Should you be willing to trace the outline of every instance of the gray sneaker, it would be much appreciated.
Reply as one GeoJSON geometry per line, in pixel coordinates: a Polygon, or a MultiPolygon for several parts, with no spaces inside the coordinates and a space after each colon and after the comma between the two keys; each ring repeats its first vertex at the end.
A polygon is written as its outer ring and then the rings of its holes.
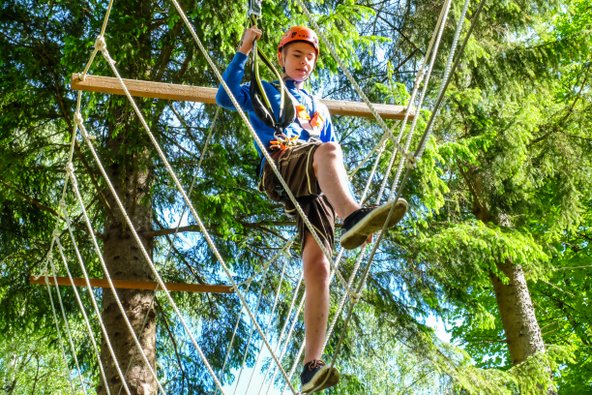
{"type": "Polygon", "coordinates": [[[341,246],[345,249],[353,249],[363,244],[368,238],[372,234],[382,229],[386,221],[390,211],[393,207],[393,213],[386,227],[387,229],[397,224],[401,219],[407,210],[408,204],[404,199],[400,198],[396,201],[390,201],[380,206],[375,206],[365,207],[357,210],[351,214],[345,219],[343,224],[344,232],[340,239],[341,246]]]}

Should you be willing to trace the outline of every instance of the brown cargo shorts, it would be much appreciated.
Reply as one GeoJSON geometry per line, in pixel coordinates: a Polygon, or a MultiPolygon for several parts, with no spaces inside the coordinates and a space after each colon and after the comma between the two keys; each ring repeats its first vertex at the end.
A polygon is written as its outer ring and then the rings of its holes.
{"type": "MultiPolygon", "coordinates": [[[[334,244],[335,222],[335,210],[321,191],[314,173],[313,164],[313,156],[315,151],[323,143],[317,142],[312,143],[306,143],[290,147],[283,151],[272,152],[272,157],[280,173],[305,214],[313,226],[319,237],[329,252],[332,252],[334,244]]],[[[268,162],[264,166],[263,171],[259,185],[259,189],[267,194],[271,200],[284,203],[287,215],[296,216],[297,226],[300,238],[301,246],[304,247],[304,235],[309,231],[268,162]]]]}

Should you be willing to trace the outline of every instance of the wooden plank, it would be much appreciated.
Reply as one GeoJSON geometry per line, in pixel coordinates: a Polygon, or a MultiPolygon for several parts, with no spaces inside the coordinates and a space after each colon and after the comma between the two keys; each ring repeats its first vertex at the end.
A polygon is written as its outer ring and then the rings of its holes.
{"type": "MultiPolygon", "coordinates": [[[[215,104],[215,96],[218,88],[193,86],[131,79],[123,79],[129,91],[132,96],[179,101],[194,101],[209,104],[215,104]]],[[[71,83],[72,89],[77,90],[123,95],[124,91],[116,78],[111,77],[87,75],[83,81],[79,77],[79,73],[72,74],[71,83]]],[[[325,103],[332,115],[341,115],[363,117],[373,117],[367,105],[361,102],[322,99],[321,102],[325,103]]],[[[383,104],[373,104],[373,106],[383,119],[404,119],[406,107],[397,105],[383,104]]],[[[413,119],[414,115],[413,110],[410,114],[409,119],[413,119]]]]}
{"type": "MultiPolygon", "coordinates": [[[[220,285],[196,284],[179,283],[164,283],[169,291],[179,291],[199,293],[234,293],[232,286],[220,285]]],[[[115,287],[121,289],[154,290],[160,289],[158,283],[150,281],[124,280],[113,279],[112,281],[115,287]]],[[[89,279],[91,287],[105,288],[109,288],[109,282],[105,279],[89,279]]],[[[63,286],[70,286],[73,284],[68,277],[57,277],[57,284],[63,286]]],[[[30,276],[30,280],[31,284],[45,284],[45,276],[35,277],[37,276],[30,276]]],[[[88,286],[84,278],[73,278],[74,285],[82,287],[88,286]]],[[[47,277],[50,284],[55,285],[56,281],[52,276],[47,277]]]]}

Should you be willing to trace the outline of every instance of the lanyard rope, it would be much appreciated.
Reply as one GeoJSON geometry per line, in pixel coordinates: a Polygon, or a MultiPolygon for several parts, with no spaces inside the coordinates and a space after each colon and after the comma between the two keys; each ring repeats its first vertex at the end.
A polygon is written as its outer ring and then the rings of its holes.
{"type": "MultiPolygon", "coordinates": [[[[275,138],[284,138],[283,130],[294,121],[296,115],[293,102],[286,87],[281,74],[265,54],[258,46],[255,40],[251,53],[252,59],[250,93],[256,115],[267,125],[274,129],[275,138]],[[259,67],[259,59],[274,75],[277,79],[279,84],[280,100],[279,113],[276,118],[273,108],[265,90],[260,76],[259,67]]],[[[252,26],[256,26],[260,22],[261,8],[261,1],[254,0],[250,0],[248,14],[252,26]]]]}

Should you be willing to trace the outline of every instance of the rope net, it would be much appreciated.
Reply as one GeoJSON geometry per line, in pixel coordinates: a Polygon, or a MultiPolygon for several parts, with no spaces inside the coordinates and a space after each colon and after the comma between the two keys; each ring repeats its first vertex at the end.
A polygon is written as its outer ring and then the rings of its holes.
{"type": "MultiPolygon", "coordinates": [[[[60,219],[56,224],[43,272],[64,358],[73,359],[79,383],[72,379],[71,384],[86,393],[90,385],[76,357],[78,347],[62,297],[73,299],[87,337],[79,340],[91,351],[99,372],[98,377],[106,394],[112,393],[104,366],[114,367],[121,384],[118,393],[131,393],[126,380],[132,361],[123,360],[114,348],[101,311],[102,299],[107,292],[112,295],[123,320],[122,324],[130,334],[142,364],[161,393],[165,393],[167,378],[156,370],[142,342],[141,335],[148,326],[148,313],[143,316],[139,328],[130,321],[120,293],[112,281],[116,276],[105,261],[104,243],[97,228],[103,225],[91,213],[103,193],[96,180],[100,179],[114,204],[110,215],[120,216],[130,233],[134,244],[158,287],[158,292],[151,302],[147,312],[158,311],[164,334],[173,350],[189,348],[199,359],[207,375],[204,380],[219,393],[271,393],[280,389],[281,393],[298,393],[294,376],[304,350],[303,329],[301,316],[304,304],[303,276],[290,249],[295,241],[292,231],[284,231],[268,243],[269,249],[277,251],[272,257],[261,257],[262,263],[246,275],[234,273],[229,253],[248,246],[228,247],[217,242],[191,198],[201,177],[203,160],[208,160],[219,112],[205,119],[203,136],[193,178],[186,184],[179,178],[161,142],[127,88],[114,59],[109,52],[105,36],[113,1],[108,5],[103,24],[88,62],[80,76],[84,80],[99,54],[118,80],[151,148],[168,177],[165,185],[175,190],[177,210],[171,211],[173,231],[167,234],[166,241],[155,246],[156,254],[149,250],[111,178],[97,144],[100,132],[83,118],[85,96],[78,92],[69,156],[59,207],[60,219]],[[199,271],[192,262],[186,262],[186,279],[198,281],[219,281],[231,285],[236,294],[229,296],[202,295],[175,297],[167,287],[165,279],[173,269],[172,257],[189,245],[194,245],[193,254],[202,255],[199,271]],[[183,311],[178,302],[190,297],[199,305],[226,303],[233,318],[216,324],[195,318],[183,311]],[[228,340],[224,350],[203,350],[201,338],[208,335],[217,336],[216,329],[228,340]],[[77,162],[75,153],[79,143],[92,160],[93,178],[78,169],[89,165],[77,162]],[[92,289],[90,282],[91,277],[106,278],[110,288],[102,290],[92,289]],[[58,287],[57,276],[65,273],[73,286],[66,289],[58,287]],[[86,280],[85,292],[74,287],[73,272],[86,280]],[[80,247],[81,243],[92,248],[93,256],[85,256],[80,247]],[[188,228],[195,232],[189,235],[184,233],[188,228]],[[85,229],[79,229],[76,224],[83,224],[85,229]]],[[[418,115],[424,101],[451,5],[451,0],[445,0],[412,90],[407,113],[396,132],[382,120],[327,38],[313,16],[300,0],[296,4],[301,8],[358,95],[369,107],[382,131],[382,137],[353,173],[374,156],[374,164],[361,194],[361,203],[368,201],[370,187],[378,172],[380,162],[386,160],[388,164],[377,195],[376,204],[386,195],[390,201],[400,196],[406,176],[425,148],[427,137],[423,136],[415,154],[410,153],[419,116],[409,125],[409,112],[413,106],[418,115]],[[389,177],[396,164],[397,168],[393,178],[389,177]]],[[[372,244],[349,256],[341,249],[334,256],[327,250],[322,251],[331,263],[332,296],[335,300],[325,343],[332,342],[332,366],[338,358],[355,306],[362,294],[383,235],[382,230],[372,244]],[[339,325],[339,335],[334,334],[339,325]]],[[[197,47],[214,74],[231,98],[245,127],[266,156],[284,188],[286,184],[210,56],[178,2],[171,0],[197,47]]],[[[446,79],[450,74],[450,68],[468,1],[459,22],[446,69],[446,79]]],[[[319,245],[324,246],[289,189],[290,198],[319,245]]],[[[180,110],[171,104],[170,111],[182,124],[180,110]]],[[[197,147],[178,144],[177,150],[194,152],[197,147]]],[[[203,105],[189,109],[207,114],[203,105]]],[[[178,371],[183,371],[183,362],[177,361],[178,371]]],[[[187,141],[196,141],[195,136],[187,135],[187,141]]]]}

